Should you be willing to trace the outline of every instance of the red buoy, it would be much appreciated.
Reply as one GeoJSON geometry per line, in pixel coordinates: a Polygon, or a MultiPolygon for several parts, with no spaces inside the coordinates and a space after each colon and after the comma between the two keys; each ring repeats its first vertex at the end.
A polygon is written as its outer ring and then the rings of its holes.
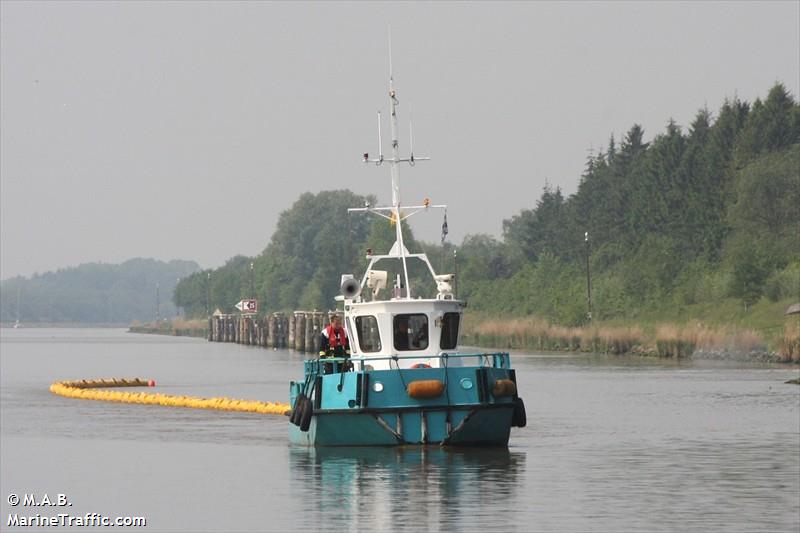
{"type": "Polygon", "coordinates": [[[148,381],[148,386],[151,387],[155,387],[155,381],[151,379],[151,380],[148,381]]]}

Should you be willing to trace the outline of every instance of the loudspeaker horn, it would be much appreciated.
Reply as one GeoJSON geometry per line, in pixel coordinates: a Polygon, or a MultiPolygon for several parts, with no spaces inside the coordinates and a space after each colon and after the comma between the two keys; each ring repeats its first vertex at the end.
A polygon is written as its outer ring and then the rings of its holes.
{"type": "Polygon", "coordinates": [[[352,299],[359,295],[361,290],[360,283],[355,279],[351,278],[343,281],[341,285],[341,294],[347,299],[352,299]]]}

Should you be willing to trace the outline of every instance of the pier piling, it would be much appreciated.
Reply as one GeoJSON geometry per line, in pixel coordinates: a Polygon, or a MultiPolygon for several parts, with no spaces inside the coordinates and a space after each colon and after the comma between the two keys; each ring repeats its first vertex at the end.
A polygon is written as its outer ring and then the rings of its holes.
{"type": "Polygon", "coordinates": [[[297,311],[287,314],[277,312],[261,316],[253,314],[241,315],[216,313],[208,318],[208,331],[207,340],[213,342],[228,342],[272,348],[287,348],[303,352],[316,354],[320,348],[320,333],[330,322],[330,311],[297,311]]]}

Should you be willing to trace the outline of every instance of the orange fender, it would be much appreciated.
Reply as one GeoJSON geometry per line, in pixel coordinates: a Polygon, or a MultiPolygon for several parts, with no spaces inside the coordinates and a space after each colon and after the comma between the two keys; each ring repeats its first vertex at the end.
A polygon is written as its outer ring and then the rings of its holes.
{"type": "Polygon", "coordinates": [[[424,398],[434,398],[440,396],[444,390],[444,384],[441,380],[419,380],[408,383],[408,395],[413,398],[419,399],[424,398]]]}
{"type": "Polygon", "coordinates": [[[517,389],[516,385],[512,380],[506,379],[499,379],[494,382],[492,389],[492,395],[496,397],[513,396],[517,393],[517,389]]]}

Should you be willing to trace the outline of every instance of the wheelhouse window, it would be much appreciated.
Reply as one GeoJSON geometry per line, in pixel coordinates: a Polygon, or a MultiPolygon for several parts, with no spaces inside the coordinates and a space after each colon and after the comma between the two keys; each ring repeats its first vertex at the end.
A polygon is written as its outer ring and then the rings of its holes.
{"type": "Polygon", "coordinates": [[[401,314],[394,317],[393,329],[394,335],[394,348],[399,351],[423,350],[428,347],[428,317],[424,314],[401,314]]]}
{"type": "Polygon", "coordinates": [[[373,352],[377,352],[381,350],[381,342],[376,318],[373,316],[360,316],[355,318],[356,328],[359,346],[362,352],[368,353],[373,352]]]}
{"type": "Polygon", "coordinates": [[[460,313],[452,312],[444,313],[442,320],[442,329],[440,341],[440,349],[445,350],[456,349],[459,330],[460,318],[460,313]]]}

